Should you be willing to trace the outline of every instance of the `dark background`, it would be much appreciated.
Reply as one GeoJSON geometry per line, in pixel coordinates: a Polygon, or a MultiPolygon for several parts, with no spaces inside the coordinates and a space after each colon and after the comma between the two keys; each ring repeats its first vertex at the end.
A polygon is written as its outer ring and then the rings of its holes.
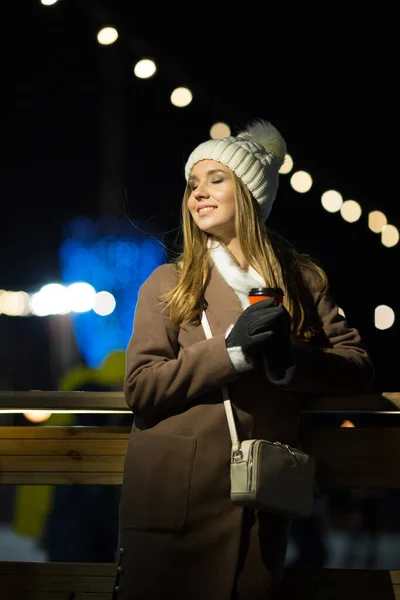
{"type": "MultiPolygon", "coordinates": [[[[307,194],[297,194],[290,186],[289,177],[283,175],[269,224],[295,243],[299,250],[315,255],[328,273],[334,298],[344,310],[351,326],[359,327],[377,366],[376,389],[396,392],[398,322],[389,330],[379,331],[374,328],[374,308],[383,303],[398,311],[397,283],[399,246],[387,249],[367,226],[367,215],[370,210],[383,210],[391,224],[400,227],[397,179],[399,126],[398,121],[398,7],[372,5],[354,8],[347,4],[322,4],[310,9],[300,4],[262,5],[239,3],[237,7],[208,3],[160,6],[115,0],[62,0],[47,8],[35,0],[2,5],[2,157],[0,171],[2,192],[0,226],[0,289],[35,291],[43,284],[60,280],[58,250],[66,223],[75,216],[112,214],[131,219],[163,237],[166,244],[171,244],[179,224],[179,210],[184,187],[183,169],[186,158],[195,145],[208,138],[210,126],[221,119],[230,125],[234,134],[250,119],[261,117],[271,121],[284,135],[296,169],[309,170],[315,184],[307,194]],[[321,208],[320,195],[328,189],[338,189],[345,199],[356,199],[364,210],[360,221],[350,224],[321,208]],[[148,55],[156,60],[159,72],[150,80],[138,80],[131,71],[136,61],[148,55]],[[183,85],[190,87],[195,98],[187,108],[174,108],[168,99],[173,88],[183,85]],[[113,46],[101,47],[96,40],[97,29],[109,23],[119,30],[119,39],[113,46]]],[[[0,316],[0,357],[4,370],[24,368],[16,348],[21,344],[34,354],[33,376],[22,383],[14,376],[11,384],[17,389],[34,386],[46,386],[47,345],[43,319],[0,316]]]]}

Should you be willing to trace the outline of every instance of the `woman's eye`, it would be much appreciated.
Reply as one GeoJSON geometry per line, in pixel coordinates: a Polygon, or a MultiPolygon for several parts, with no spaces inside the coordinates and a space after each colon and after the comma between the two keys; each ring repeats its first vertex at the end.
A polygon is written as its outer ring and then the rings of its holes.
{"type": "Polygon", "coordinates": [[[213,180],[212,183],[214,184],[218,183],[222,183],[223,181],[223,179],[219,179],[217,180],[213,180]]]}

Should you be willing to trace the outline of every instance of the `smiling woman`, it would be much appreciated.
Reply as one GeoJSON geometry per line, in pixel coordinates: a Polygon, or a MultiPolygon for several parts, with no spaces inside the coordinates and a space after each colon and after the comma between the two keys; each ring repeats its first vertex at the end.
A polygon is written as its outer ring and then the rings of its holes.
{"type": "Polygon", "coordinates": [[[239,135],[201,143],[190,155],[185,168],[186,187],[182,204],[183,251],[174,263],[157,267],[140,288],[132,335],[126,353],[125,399],[135,416],[126,458],[120,506],[120,555],[114,595],[122,600],[145,600],[172,597],[176,600],[266,600],[280,582],[291,521],[280,515],[248,507],[232,502],[230,480],[231,439],[220,388],[229,385],[229,394],[241,439],[261,438],[292,446],[297,444],[298,409],[305,393],[354,393],[370,389],[375,371],[357,330],[350,328],[327,291],[327,278],[322,269],[265,226],[278,189],[278,173],[287,149],[281,134],[268,122],[258,121],[239,135]],[[275,306],[271,298],[250,305],[249,292],[254,287],[280,287],[283,291],[283,305],[275,306]],[[206,317],[213,337],[206,336],[201,323],[206,317]]]}

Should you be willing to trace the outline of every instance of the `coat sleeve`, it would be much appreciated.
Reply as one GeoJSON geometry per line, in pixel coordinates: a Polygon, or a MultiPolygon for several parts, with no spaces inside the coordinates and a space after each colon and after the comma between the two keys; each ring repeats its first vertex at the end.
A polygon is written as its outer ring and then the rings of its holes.
{"type": "Polygon", "coordinates": [[[151,420],[163,412],[176,408],[217,389],[238,377],[227,352],[224,335],[220,334],[210,339],[204,339],[184,348],[180,347],[178,341],[179,330],[172,325],[164,302],[160,302],[160,295],[165,292],[165,274],[168,280],[169,273],[165,268],[159,267],[140,288],[135,314],[133,332],[126,351],[126,372],[124,384],[125,400],[136,416],[151,420]]]}
{"type": "Polygon", "coordinates": [[[357,329],[349,327],[346,318],[340,314],[338,306],[329,294],[319,296],[314,293],[318,317],[324,342],[320,346],[312,342],[294,342],[295,362],[295,369],[291,380],[285,388],[294,391],[327,394],[355,394],[369,391],[373,385],[375,373],[373,363],[357,329]]]}

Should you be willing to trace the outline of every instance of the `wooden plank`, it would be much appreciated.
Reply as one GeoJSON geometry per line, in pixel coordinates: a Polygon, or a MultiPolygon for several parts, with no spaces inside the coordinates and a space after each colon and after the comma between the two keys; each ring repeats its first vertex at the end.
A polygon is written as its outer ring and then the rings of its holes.
{"type": "Polygon", "coordinates": [[[122,471],[123,467],[123,456],[82,456],[78,455],[64,456],[13,456],[9,455],[4,457],[0,456],[0,472],[4,473],[11,472],[66,472],[79,473],[102,472],[104,473],[109,472],[113,473],[122,471]]]}
{"type": "Polygon", "coordinates": [[[103,595],[109,600],[114,584],[116,573],[116,565],[108,563],[45,563],[35,562],[31,563],[13,562],[1,562],[0,567],[0,596],[3,600],[7,593],[14,593],[16,598],[39,598],[44,600],[67,599],[75,598],[101,599],[103,595]]]}
{"type": "MultiPolygon", "coordinates": [[[[26,600],[71,600],[72,596],[76,600],[109,600],[114,583],[116,565],[95,563],[0,563],[0,588],[2,600],[18,600],[22,597],[26,600]]],[[[276,600],[353,600],[358,597],[367,600],[398,600],[400,596],[400,571],[320,569],[314,570],[302,568],[287,568],[284,573],[283,581],[276,600]]]]}
{"type": "Polygon", "coordinates": [[[22,440],[29,439],[40,440],[44,439],[57,440],[75,439],[96,440],[117,440],[124,439],[128,440],[130,427],[114,426],[94,426],[90,427],[74,426],[13,426],[0,426],[0,439],[9,440],[22,440]]]}
{"type": "Polygon", "coordinates": [[[8,392],[0,392],[0,411],[11,411],[35,410],[33,409],[67,412],[92,412],[96,411],[111,412],[131,412],[124,398],[123,392],[97,392],[75,391],[71,392],[51,391],[25,392],[12,391],[8,392]]]}
{"type": "Polygon", "coordinates": [[[122,472],[114,473],[107,472],[105,473],[99,472],[95,473],[81,472],[68,472],[64,473],[50,472],[22,472],[0,473],[0,485],[122,485],[122,472]]]}
{"type": "Polygon", "coordinates": [[[88,576],[74,578],[69,576],[65,577],[49,574],[43,577],[25,574],[22,578],[14,575],[3,574],[1,578],[0,587],[0,591],[10,589],[14,591],[23,592],[31,590],[47,592],[71,592],[102,593],[104,594],[112,592],[114,579],[107,577],[94,577],[88,576]]]}
{"type": "MultiPolygon", "coordinates": [[[[29,427],[24,428],[2,427],[0,435],[14,429],[19,431],[0,441],[0,483],[9,484],[121,484],[124,460],[129,435],[126,427],[115,430],[107,437],[106,428],[79,428],[71,434],[71,428],[29,427]],[[25,431],[28,436],[27,440],[22,439],[25,431]]],[[[334,428],[317,427],[300,429],[301,446],[317,459],[317,482],[322,489],[358,487],[396,489],[400,488],[400,428],[334,428]]]]}
{"type": "MultiPolygon", "coordinates": [[[[107,594],[97,593],[85,593],[63,592],[24,591],[23,600],[111,600],[111,590],[107,594]]],[[[7,590],[2,593],[1,600],[22,600],[19,591],[7,590]]]]}
{"type": "MultiPolygon", "coordinates": [[[[132,413],[125,401],[123,392],[89,392],[77,391],[71,392],[49,391],[26,392],[2,391],[0,395],[0,412],[10,412],[39,409],[57,412],[94,412],[98,411],[107,412],[132,413]]],[[[358,410],[377,411],[400,411],[400,392],[370,392],[365,394],[345,395],[304,395],[304,410],[321,411],[333,410],[342,411],[358,410]]]]}
{"type": "Polygon", "coordinates": [[[65,562],[26,562],[0,561],[0,581],[3,574],[23,576],[28,575],[42,576],[53,575],[77,577],[87,576],[96,577],[102,576],[107,577],[115,577],[117,563],[103,563],[65,562]]]}
{"type": "Polygon", "coordinates": [[[0,439],[0,457],[3,456],[5,460],[8,455],[15,456],[31,456],[40,454],[42,456],[69,456],[73,457],[96,456],[120,456],[125,455],[127,447],[127,440],[112,439],[107,441],[94,439],[64,440],[37,439],[33,440],[16,439],[4,440],[0,439]]]}

